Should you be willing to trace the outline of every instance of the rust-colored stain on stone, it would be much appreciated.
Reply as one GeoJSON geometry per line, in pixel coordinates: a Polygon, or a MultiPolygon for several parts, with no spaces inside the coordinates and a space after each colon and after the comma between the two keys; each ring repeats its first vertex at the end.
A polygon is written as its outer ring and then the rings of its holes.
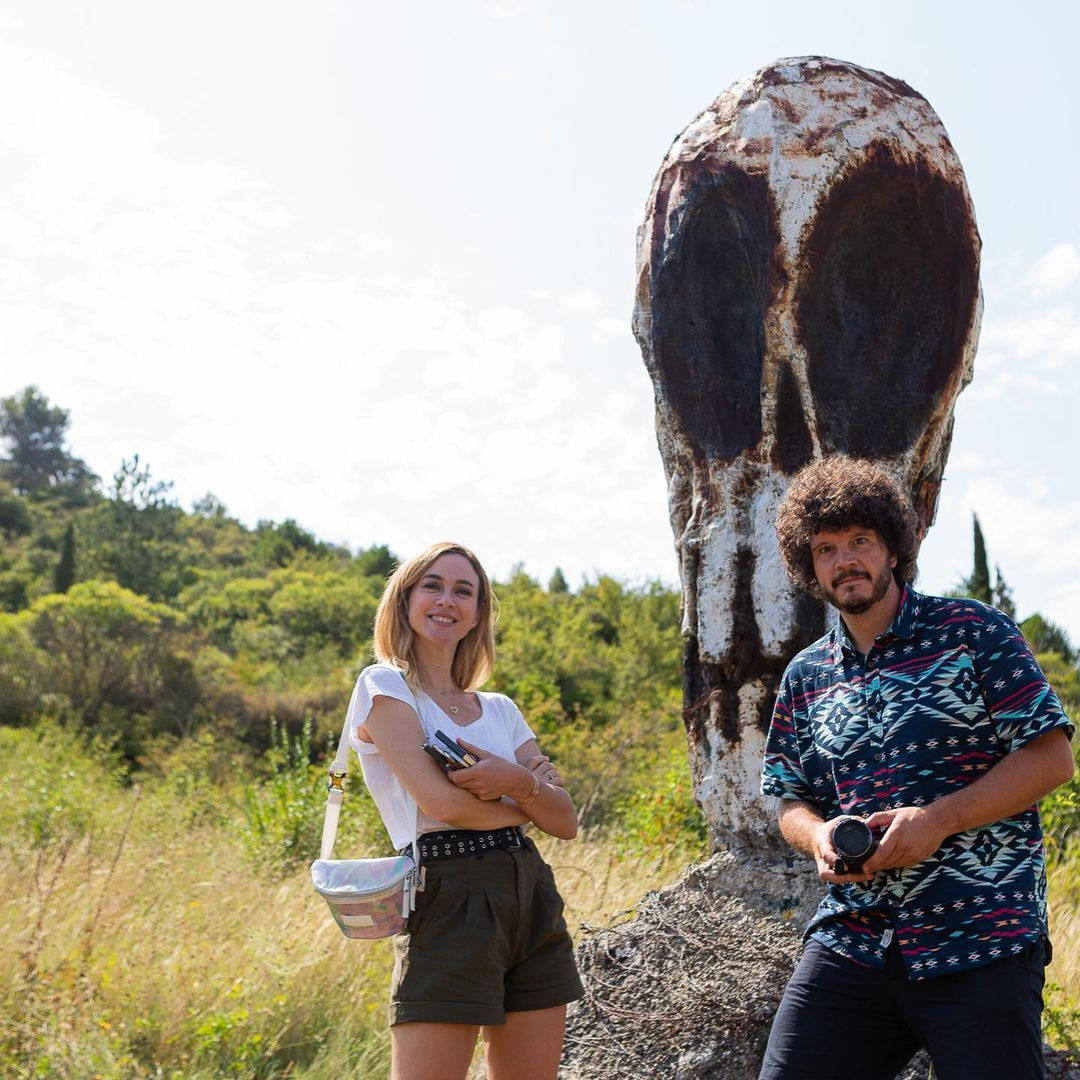
{"type": "Polygon", "coordinates": [[[805,154],[815,154],[821,152],[824,148],[823,143],[835,134],[835,125],[831,123],[819,126],[806,132],[803,137],[801,151],[805,154]]]}
{"type": "Polygon", "coordinates": [[[802,120],[804,114],[795,103],[785,98],[778,98],[774,100],[774,104],[778,111],[792,124],[799,124],[802,120]]]}
{"type": "Polygon", "coordinates": [[[772,139],[767,137],[762,137],[745,141],[737,146],[737,152],[753,156],[765,156],[772,152],[772,139]]]}

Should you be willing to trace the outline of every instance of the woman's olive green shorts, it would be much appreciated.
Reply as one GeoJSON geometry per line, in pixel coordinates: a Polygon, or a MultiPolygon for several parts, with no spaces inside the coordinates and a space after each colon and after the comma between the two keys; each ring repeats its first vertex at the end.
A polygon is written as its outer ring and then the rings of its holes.
{"type": "Polygon", "coordinates": [[[489,850],[481,856],[426,863],[426,888],[417,895],[417,905],[404,934],[395,939],[395,959],[389,1015],[391,1025],[412,1022],[441,1022],[488,1026],[505,1022],[507,1012],[545,1009],[579,999],[583,992],[563,914],[563,905],[551,871],[528,838],[522,848],[489,850]]]}

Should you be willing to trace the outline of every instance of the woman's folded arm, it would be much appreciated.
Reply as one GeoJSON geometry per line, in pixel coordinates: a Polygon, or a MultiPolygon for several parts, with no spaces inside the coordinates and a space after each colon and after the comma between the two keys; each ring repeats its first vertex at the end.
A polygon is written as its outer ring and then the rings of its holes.
{"type": "Polygon", "coordinates": [[[446,774],[422,748],[425,741],[424,731],[414,710],[399,699],[378,695],[359,733],[374,743],[394,773],[412,796],[423,813],[432,818],[460,828],[482,830],[526,823],[530,818],[511,801],[484,800],[450,782],[446,774]]]}

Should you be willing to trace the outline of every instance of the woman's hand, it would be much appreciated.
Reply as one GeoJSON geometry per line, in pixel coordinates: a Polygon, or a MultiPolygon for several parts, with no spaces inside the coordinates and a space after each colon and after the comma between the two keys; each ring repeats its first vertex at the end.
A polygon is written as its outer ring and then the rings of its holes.
{"type": "Polygon", "coordinates": [[[561,773],[545,754],[537,754],[520,763],[542,782],[565,789],[565,783],[561,773]]]}
{"type": "Polygon", "coordinates": [[[398,699],[377,695],[364,727],[391,769],[415,800],[419,808],[430,817],[457,828],[484,830],[525,823],[529,816],[509,801],[482,801],[467,790],[448,782],[447,775],[422,749],[426,736],[415,709],[398,699]]]}
{"type": "Polygon", "coordinates": [[[525,800],[533,790],[533,771],[477,747],[459,738],[458,743],[478,759],[478,764],[468,768],[452,770],[446,774],[452,783],[484,801],[496,800],[508,796],[518,802],[525,800]]]}

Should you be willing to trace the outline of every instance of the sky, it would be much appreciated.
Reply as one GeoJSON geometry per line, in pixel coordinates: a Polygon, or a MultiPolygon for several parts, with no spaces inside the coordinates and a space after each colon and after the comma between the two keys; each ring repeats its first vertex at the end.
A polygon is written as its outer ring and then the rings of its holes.
{"type": "Polygon", "coordinates": [[[663,475],[654,435],[652,388],[631,333],[635,236],[654,175],[674,136],[729,85],[779,57],[822,53],[906,79],[936,107],[964,164],[982,236],[985,309],[973,383],[961,394],[936,523],[922,546],[920,588],[937,593],[970,572],[973,511],[1023,616],[1037,610],[1080,636],[1080,211],[1074,44],[1080,19],[1069,3],[732,4],[479,0],[459,4],[194,0],[175,6],[132,1],[0,3],[0,397],[33,383],[71,414],[70,447],[106,480],[135,452],[186,507],[209,490],[245,523],[293,518],[325,540],[410,554],[439,538],[471,545],[497,577],[517,564],[543,581],[560,565],[573,585],[603,572],[634,582],[678,580],[663,475]]]}

